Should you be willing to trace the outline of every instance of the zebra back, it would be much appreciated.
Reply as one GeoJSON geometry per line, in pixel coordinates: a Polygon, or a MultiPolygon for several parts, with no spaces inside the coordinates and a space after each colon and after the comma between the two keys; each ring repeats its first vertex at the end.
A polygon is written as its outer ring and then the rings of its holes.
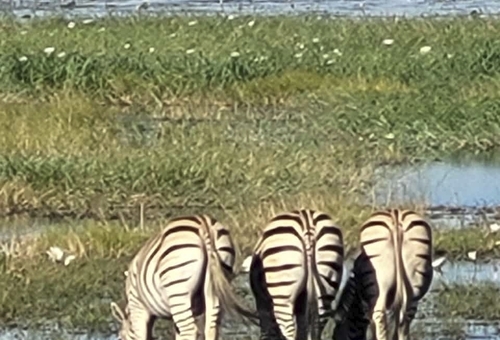
{"type": "Polygon", "coordinates": [[[394,280],[402,280],[411,286],[412,299],[420,299],[429,289],[432,279],[432,233],[430,225],[416,212],[409,210],[392,209],[390,210],[374,212],[361,227],[360,238],[360,244],[363,251],[367,256],[370,263],[376,268],[384,268],[385,274],[377,279],[388,285],[394,280]],[[394,263],[396,267],[392,268],[385,263],[394,263]]]}
{"type": "Polygon", "coordinates": [[[398,213],[400,225],[404,232],[404,239],[403,243],[402,254],[406,275],[410,283],[413,290],[413,299],[418,301],[427,293],[430,288],[432,282],[433,276],[432,260],[433,244],[432,228],[428,222],[421,216],[415,212],[410,210],[403,210],[398,213]]]}
{"type": "Polygon", "coordinates": [[[147,296],[147,304],[153,307],[154,314],[167,315],[165,311],[165,303],[156,300],[153,289],[154,285],[153,280],[156,275],[162,276],[168,274],[172,268],[189,264],[192,260],[183,263],[182,256],[179,256],[179,264],[172,267],[159,266],[161,259],[167,254],[174,250],[199,248],[200,244],[196,239],[201,240],[203,245],[207,260],[207,266],[212,284],[212,293],[217,296],[224,310],[232,314],[238,314],[251,319],[255,325],[256,313],[251,311],[240,302],[230,282],[234,275],[235,251],[233,242],[228,228],[223,225],[210,215],[203,214],[176,217],[169,220],[161,232],[148,239],[130,263],[126,280],[126,288],[127,296],[137,296],[139,290],[142,296],[147,296]]]}
{"type": "Polygon", "coordinates": [[[411,321],[416,313],[418,302],[426,293],[430,286],[433,274],[432,265],[432,232],[428,223],[419,215],[413,211],[395,209],[375,212],[362,224],[360,232],[360,248],[356,257],[350,277],[341,295],[336,313],[337,324],[334,334],[334,340],[363,340],[367,339],[370,322],[368,318],[376,300],[380,294],[386,294],[388,306],[393,304],[398,296],[403,299],[401,313],[407,313],[407,318],[411,321]],[[395,292],[391,287],[397,288],[395,292]]]}
{"type": "Polygon", "coordinates": [[[267,282],[267,286],[275,290],[281,286],[285,287],[305,279],[307,298],[308,324],[313,325],[312,332],[314,338],[316,331],[321,331],[326,321],[321,320],[330,315],[331,305],[336,296],[343,275],[343,238],[341,230],[335,225],[330,216],[325,213],[308,209],[303,209],[276,214],[265,227],[262,234],[254,248],[254,254],[252,258],[251,271],[252,290],[258,295],[257,300],[261,302],[265,300],[268,305],[275,299],[279,299],[282,294],[293,294],[289,291],[274,295],[267,292],[262,292],[253,284],[259,281],[263,287],[265,276],[274,283],[267,282]],[[292,279],[287,273],[286,280],[282,272],[289,270],[295,270],[296,275],[301,272],[298,268],[302,268],[305,277],[298,276],[292,279]],[[259,274],[263,272],[267,274],[259,274]]]}

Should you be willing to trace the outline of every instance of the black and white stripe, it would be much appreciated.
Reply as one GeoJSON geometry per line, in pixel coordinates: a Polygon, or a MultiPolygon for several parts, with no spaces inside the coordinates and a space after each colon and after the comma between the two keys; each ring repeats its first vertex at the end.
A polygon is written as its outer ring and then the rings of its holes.
{"type": "Polygon", "coordinates": [[[356,257],[350,277],[340,298],[337,312],[338,322],[333,339],[338,340],[364,340],[368,329],[377,340],[400,339],[408,339],[410,325],[417,311],[418,303],[429,290],[433,278],[432,259],[432,231],[430,225],[416,211],[393,209],[391,210],[374,212],[361,227],[360,238],[360,250],[356,257]]]}
{"type": "Polygon", "coordinates": [[[209,215],[194,215],[172,219],[161,232],[147,241],[130,263],[126,280],[126,293],[127,305],[123,311],[113,302],[111,305],[113,314],[121,323],[120,340],[150,339],[152,335],[152,328],[155,318],[172,319],[175,326],[177,340],[196,340],[200,334],[202,339],[213,340],[217,339],[223,311],[235,311],[248,318],[256,320],[256,315],[242,305],[237,299],[229,282],[233,275],[233,267],[235,260],[235,251],[229,230],[209,215]],[[203,315],[201,327],[195,318],[203,315]]]}
{"type": "Polygon", "coordinates": [[[260,320],[261,338],[283,337],[288,340],[317,339],[321,333],[331,312],[332,304],[336,297],[342,277],[344,249],[342,232],[334,223],[329,215],[319,211],[304,210],[281,213],[272,218],[265,228],[254,250],[250,271],[250,279],[252,292],[255,298],[260,320]]]}

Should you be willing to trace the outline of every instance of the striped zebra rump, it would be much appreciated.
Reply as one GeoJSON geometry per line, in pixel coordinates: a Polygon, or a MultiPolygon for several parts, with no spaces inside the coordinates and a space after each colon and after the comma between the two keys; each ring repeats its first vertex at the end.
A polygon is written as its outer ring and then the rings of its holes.
{"type": "Polygon", "coordinates": [[[355,328],[355,322],[364,322],[363,317],[370,320],[370,331],[376,340],[394,339],[408,339],[410,325],[416,313],[419,300],[426,294],[430,287],[433,275],[432,265],[432,231],[430,225],[419,215],[413,211],[393,209],[373,213],[361,227],[360,242],[360,252],[356,259],[348,284],[351,289],[343,292],[339,303],[345,305],[343,309],[339,309],[341,322],[335,339],[343,340],[364,339],[355,328]],[[366,305],[367,309],[358,308],[359,305],[366,305]]]}
{"type": "Polygon", "coordinates": [[[172,319],[176,330],[176,339],[185,340],[196,340],[200,335],[208,340],[214,340],[218,338],[219,325],[224,311],[233,310],[245,316],[256,318],[255,314],[238,301],[230,285],[235,259],[235,251],[229,230],[209,215],[202,214],[175,218],[170,220],[162,231],[147,241],[130,263],[126,280],[125,289],[127,304],[123,311],[115,303],[111,304],[113,315],[121,322],[120,339],[127,340],[151,338],[154,318],[172,319]]]}
{"type": "Polygon", "coordinates": [[[305,210],[285,212],[274,216],[266,226],[254,249],[250,270],[250,282],[260,319],[261,338],[285,338],[289,340],[318,338],[328,318],[342,278],[344,249],[342,232],[326,213],[305,209],[305,210]]]}

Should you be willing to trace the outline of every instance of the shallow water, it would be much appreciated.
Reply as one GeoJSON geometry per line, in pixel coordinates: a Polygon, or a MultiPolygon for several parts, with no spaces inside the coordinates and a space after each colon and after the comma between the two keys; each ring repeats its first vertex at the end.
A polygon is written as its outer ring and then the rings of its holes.
{"type": "Polygon", "coordinates": [[[459,164],[440,162],[433,162],[420,165],[380,169],[379,175],[386,179],[378,189],[377,195],[381,200],[398,201],[404,199],[405,201],[422,202],[432,206],[447,206],[470,207],[500,205],[500,165],[494,164],[475,162],[459,164]]]}
{"type": "Polygon", "coordinates": [[[377,203],[385,205],[398,204],[402,202],[418,204],[422,204],[428,208],[427,213],[434,222],[441,227],[462,228],[480,224],[491,224],[500,219],[500,165],[481,162],[471,162],[462,164],[439,162],[433,162],[412,166],[404,166],[393,168],[381,167],[376,175],[379,179],[375,187],[375,195],[377,203]]]}
{"type": "MultiPolygon", "coordinates": [[[[500,2],[492,0],[391,0],[369,0],[363,1],[349,0],[232,0],[218,1],[220,0],[150,0],[148,9],[142,11],[152,13],[175,13],[183,12],[211,14],[216,13],[277,15],[275,14],[295,14],[309,12],[325,13],[342,16],[389,16],[462,15],[466,15],[474,11],[487,14],[500,14],[500,2]]],[[[143,0],[108,1],[104,0],[0,0],[1,9],[18,17],[35,15],[39,16],[52,15],[56,13],[71,17],[99,17],[111,14],[123,15],[137,12],[137,7],[143,0]]]]}
{"type": "Polygon", "coordinates": [[[34,237],[47,230],[52,227],[58,226],[56,222],[43,218],[15,217],[17,216],[12,217],[0,219],[0,242],[6,242],[16,238],[20,238],[25,236],[34,237]]]}

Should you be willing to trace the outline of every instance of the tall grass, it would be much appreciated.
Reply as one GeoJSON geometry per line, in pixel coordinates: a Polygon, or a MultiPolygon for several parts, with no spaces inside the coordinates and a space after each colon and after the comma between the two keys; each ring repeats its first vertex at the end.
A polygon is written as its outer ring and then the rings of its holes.
{"type": "Polygon", "coordinates": [[[229,20],[215,17],[185,18],[110,19],[70,28],[61,20],[38,22],[26,27],[16,24],[4,25],[0,34],[4,47],[0,59],[2,63],[2,87],[19,86],[58,88],[67,87],[90,91],[145,90],[178,94],[222,88],[295,70],[310,72],[314,76],[334,75],[348,78],[361,76],[370,80],[384,78],[392,82],[401,82],[417,90],[423,90],[428,83],[434,82],[433,88],[449,89],[459,80],[479,80],[499,74],[498,58],[500,46],[496,39],[500,26],[496,20],[447,19],[431,21],[374,19],[361,21],[350,19],[321,19],[302,17],[246,17],[229,20]],[[432,47],[432,51],[424,56],[418,52],[425,45],[432,47]],[[386,46],[381,42],[388,38],[394,39],[393,46],[386,46]],[[48,46],[56,50],[48,56],[43,52],[48,46]]]}

